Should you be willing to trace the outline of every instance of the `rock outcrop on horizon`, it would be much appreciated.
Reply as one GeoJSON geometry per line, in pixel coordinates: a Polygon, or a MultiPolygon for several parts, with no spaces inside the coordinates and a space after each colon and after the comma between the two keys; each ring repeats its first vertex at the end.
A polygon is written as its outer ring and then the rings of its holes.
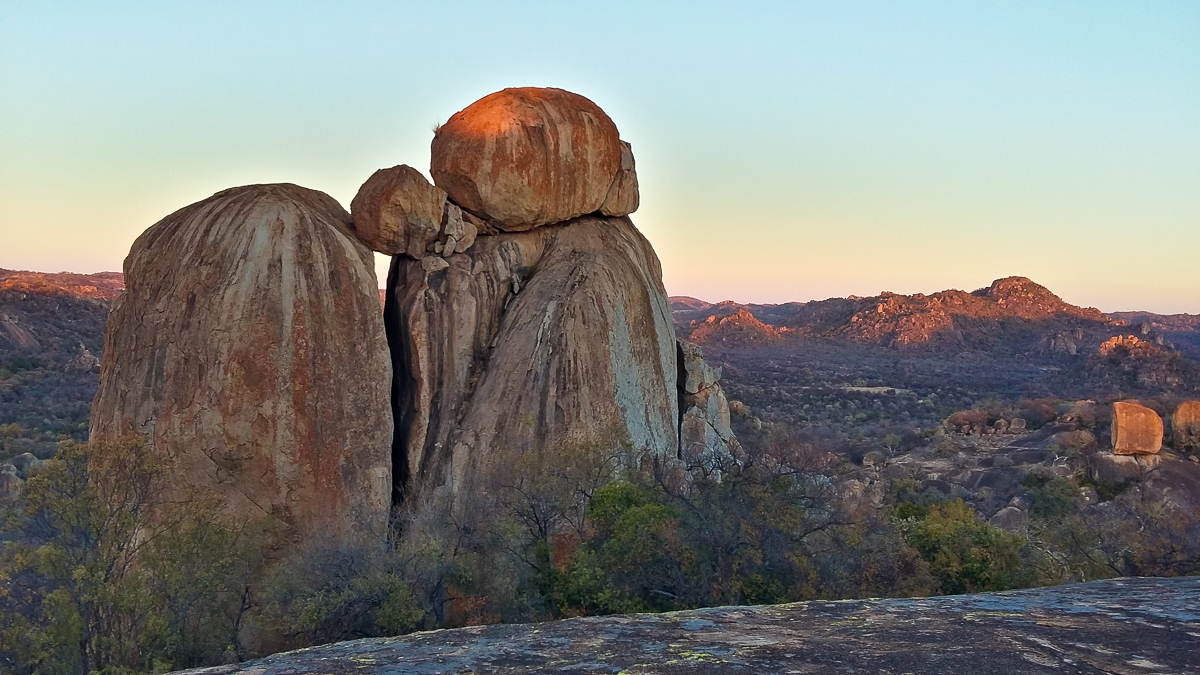
{"type": "Polygon", "coordinates": [[[600,211],[609,216],[626,216],[638,207],[638,198],[632,150],[619,137],[615,124],[596,104],[584,97],[558,88],[509,88],[484,97],[453,116],[436,131],[432,146],[431,171],[435,184],[446,192],[454,203],[505,231],[522,231],[600,211]]]}
{"type": "Polygon", "coordinates": [[[1135,402],[1127,401],[1118,401],[1113,403],[1111,422],[1111,438],[1114,455],[1156,454],[1161,449],[1163,437],[1163,423],[1161,417],[1153,410],[1135,402]]]}
{"type": "Polygon", "coordinates": [[[1105,317],[1099,310],[1070,305],[1044,287],[1024,277],[1006,277],[971,293],[952,289],[930,294],[903,295],[884,291],[876,297],[852,297],[776,305],[746,305],[729,302],[711,304],[689,298],[675,309],[680,334],[699,343],[744,342],[749,328],[760,343],[775,337],[820,338],[898,348],[939,347],[989,349],[1008,343],[1025,350],[1054,350],[1060,346],[1052,342],[1061,333],[1077,342],[1090,341],[1103,332],[1104,337],[1095,340],[1094,345],[1110,335],[1112,327],[1125,324],[1105,317]],[[726,328],[720,321],[745,313],[726,328]],[[748,319],[753,317],[759,325],[752,325],[748,319]]]}
{"type": "Polygon", "coordinates": [[[125,263],[125,292],[115,300],[106,330],[100,385],[91,414],[91,440],[117,442],[139,434],[172,462],[172,476],[181,485],[217,489],[234,515],[252,519],[270,517],[285,526],[285,535],[302,537],[317,532],[384,531],[391,497],[390,445],[393,431],[389,400],[391,374],[371,250],[356,237],[346,210],[326,194],[288,184],[235,187],[171,214],[137,238],[125,263]]]}

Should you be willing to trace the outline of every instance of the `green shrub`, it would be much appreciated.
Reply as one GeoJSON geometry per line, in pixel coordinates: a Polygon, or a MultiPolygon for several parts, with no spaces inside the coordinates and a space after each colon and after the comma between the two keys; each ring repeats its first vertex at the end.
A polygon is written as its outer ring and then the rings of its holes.
{"type": "Polygon", "coordinates": [[[1024,542],[1022,537],[1008,533],[977,519],[974,510],[960,500],[950,502],[925,506],[902,504],[896,510],[899,526],[908,544],[917,550],[929,564],[931,573],[940,580],[942,592],[950,594],[1004,590],[1018,587],[1023,579],[1020,551],[1024,542]]]}
{"type": "Polygon", "coordinates": [[[1022,482],[1029,490],[1032,500],[1030,512],[1034,517],[1048,520],[1062,518],[1075,512],[1077,508],[1078,487],[1066,479],[1039,472],[1029,474],[1022,482]]]}

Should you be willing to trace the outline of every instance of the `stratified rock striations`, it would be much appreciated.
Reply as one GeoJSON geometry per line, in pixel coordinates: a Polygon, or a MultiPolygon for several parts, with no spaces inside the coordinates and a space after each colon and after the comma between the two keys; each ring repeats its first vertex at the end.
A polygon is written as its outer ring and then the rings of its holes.
{"type": "Polygon", "coordinates": [[[623,216],[637,208],[637,190],[632,151],[620,141],[616,125],[595,103],[579,95],[555,88],[511,88],[487,96],[454,115],[437,130],[432,146],[431,173],[437,186],[445,190],[453,202],[505,231],[522,231],[604,210],[604,215],[623,216]]]}
{"type": "Polygon", "coordinates": [[[114,302],[106,332],[99,390],[92,410],[91,439],[112,442],[140,433],[173,463],[173,475],[181,484],[214,488],[225,496],[233,513],[254,519],[271,516],[300,538],[315,531],[382,531],[386,525],[391,493],[390,447],[393,428],[389,400],[391,374],[371,250],[356,237],[346,211],[326,194],[290,185],[256,185],[226,190],[166,217],[138,238],[125,262],[126,291],[114,302]]]}
{"type": "Polygon", "coordinates": [[[1152,454],[1160,452],[1163,436],[1163,421],[1154,410],[1130,401],[1114,402],[1111,423],[1111,433],[1113,453],[1119,455],[1152,454]]]}
{"type": "Polygon", "coordinates": [[[659,263],[651,247],[627,218],[586,217],[533,231],[480,237],[469,251],[446,258],[393,258],[385,316],[396,368],[397,473],[418,485],[461,487],[467,472],[484,467],[499,451],[550,451],[568,442],[627,440],[634,449],[670,459],[678,453],[675,340],[659,263]]]}

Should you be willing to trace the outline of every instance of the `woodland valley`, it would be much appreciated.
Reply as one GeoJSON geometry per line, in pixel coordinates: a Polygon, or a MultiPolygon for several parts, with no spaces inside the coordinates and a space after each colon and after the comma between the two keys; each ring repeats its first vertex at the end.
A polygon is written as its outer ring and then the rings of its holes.
{"type": "Polygon", "coordinates": [[[981,289],[759,305],[666,296],[657,255],[629,218],[639,201],[633,150],[594,102],[562,90],[525,88],[494,93],[456,114],[434,133],[432,183],[406,164],[376,171],[346,210],[326,194],[289,184],[234,187],[167,216],[135,241],[122,274],[0,272],[0,669],[14,673],[243,672],[319,672],[328,667],[384,672],[405,657],[429,659],[417,672],[471,672],[503,654],[499,672],[540,672],[643,654],[663,672],[758,672],[790,654],[787,607],[807,615],[805,635],[833,631],[808,663],[839,663],[838,639],[867,667],[908,672],[965,666],[948,644],[990,644],[1018,629],[1043,642],[994,656],[1054,672],[1052,663],[1087,664],[1098,672],[1134,672],[1115,650],[1135,648],[1113,601],[1148,619],[1140,648],[1179,671],[1195,652],[1194,575],[1200,575],[1200,315],[1110,314],[1071,305],[1031,279],[1009,276],[981,289]],[[873,634],[855,620],[931,620],[924,644],[893,625],[904,655],[874,653],[873,634]],[[744,642],[691,644],[681,635],[718,626],[744,642]],[[804,601],[920,597],[928,600],[789,606],[804,601]],[[1082,628],[1071,647],[1045,647],[1066,637],[1039,632],[1082,628]],[[388,279],[375,279],[375,252],[393,256],[388,279]],[[1086,627],[1061,623],[1070,612],[1093,612],[1086,627]],[[580,618],[539,628],[496,625],[580,618]],[[603,653],[601,638],[637,646],[603,653]],[[328,651],[271,655],[321,644],[328,651]]]}

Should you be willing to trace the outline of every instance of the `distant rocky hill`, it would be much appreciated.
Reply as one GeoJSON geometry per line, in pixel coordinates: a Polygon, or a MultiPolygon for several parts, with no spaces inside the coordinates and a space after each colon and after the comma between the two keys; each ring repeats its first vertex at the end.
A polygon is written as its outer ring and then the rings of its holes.
{"type": "Polygon", "coordinates": [[[338,643],[285,653],[246,663],[185,671],[193,675],[355,673],[448,673],[647,672],[668,674],[793,672],[800,673],[1196,673],[1200,641],[1194,626],[1200,619],[1200,578],[1127,578],[1030,590],[930,598],[799,603],[779,606],[721,607],[671,613],[585,618],[539,624],[482,626],[338,643]]]}
{"type": "Polygon", "coordinates": [[[723,366],[728,394],[770,420],[819,429],[840,438],[930,429],[956,408],[969,408],[986,399],[1016,400],[1035,397],[1116,398],[1121,396],[1194,395],[1200,388],[1200,317],[1139,312],[1106,315],[1097,310],[1069,304],[1044,287],[1024,277],[1009,277],[972,292],[948,290],[930,294],[893,294],[777,304],[711,303],[685,295],[669,298],[678,335],[704,347],[711,360],[723,366]],[[890,397],[877,393],[886,389],[909,393],[890,397]]]}
{"type": "Polygon", "coordinates": [[[80,274],[68,272],[49,273],[0,269],[0,291],[13,291],[44,295],[63,296],[111,302],[124,288],[123,274],[119,272],[104,272],[92,274],[80,274]]]}
{"type": "Polygon", "coordinates": [[[1125,321],[1108,317],[1095,308],[1081,308],[1065,302],[1044,287],[1022,277],[1008,277],[971,293],[951,289],[931,294],[901,295],[887,292],[868,298],[853,297],[777,305],[738,305],[734,303],[709,304],[692,298],[672,298],[672,307],[680,331],[701,343],[745,341],[731,335],[753,329],[767,337],[787,332],[795,336],[837,339],[851,342],[896,347],[938,347],[994,350],[998,348],[1020,351],[1042,348],[1065,350],[1078,349],[1077,342],[1089,340],[1097,343],[1110,336],[1114,327],[1127,325],[1125,321]],[[724,329],[712,325],[708,317],[722,318],[743,310],[768,326],[751,328],[743,318],[724,329]]]}

